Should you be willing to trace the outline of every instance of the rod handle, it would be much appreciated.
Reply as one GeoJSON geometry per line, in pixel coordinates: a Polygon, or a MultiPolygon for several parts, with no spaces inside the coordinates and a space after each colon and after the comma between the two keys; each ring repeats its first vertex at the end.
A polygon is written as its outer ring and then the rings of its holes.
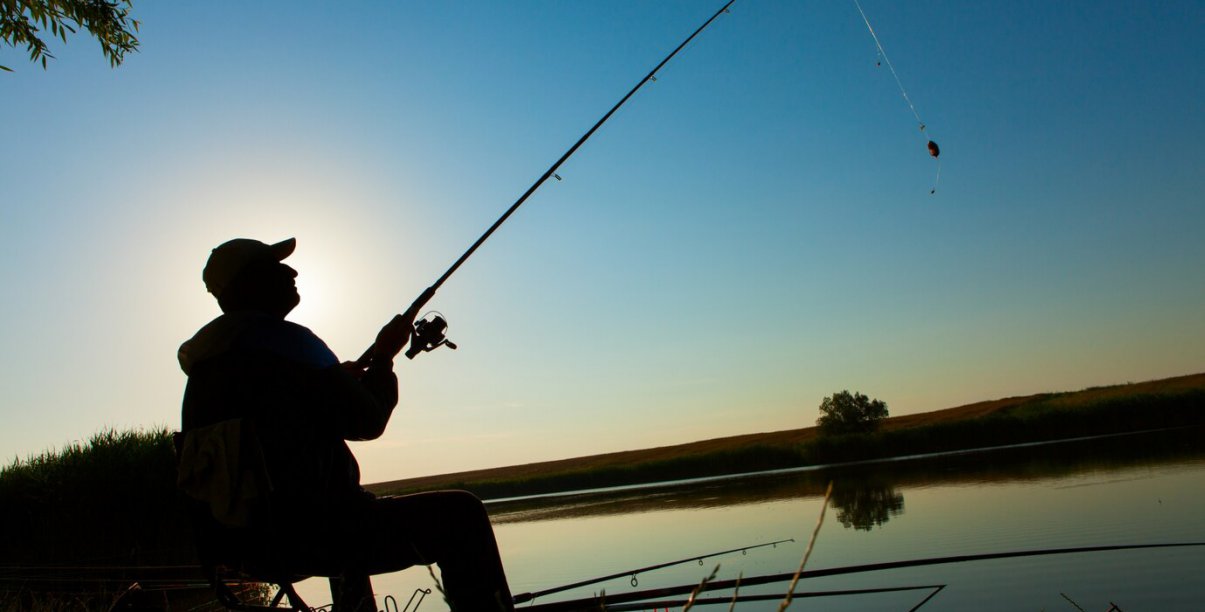
{"type": "MultiPolygon", "coordinates": [[[[433,285],[425,290],[415,300],[405,312],[401,314],[395,315],[385,327],[399,324],[405,320],[409,321],[411,328],[411,338],[413,335],[413,323],[419,312],[422,308],[435,294],[437,289],[437,285],[433,285]]],[[[366,368],[371,362],[376,350],[376,341],[374,341],[355,362],[359,367],[366,368]]]]}

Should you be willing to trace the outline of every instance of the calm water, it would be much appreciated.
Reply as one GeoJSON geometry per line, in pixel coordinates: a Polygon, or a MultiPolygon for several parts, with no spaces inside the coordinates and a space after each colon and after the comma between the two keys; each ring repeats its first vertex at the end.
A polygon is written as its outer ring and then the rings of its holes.
{"type": "MultiPolygon", "coordinates": [[[[1205,434],[1199,431],[1146,435],[975,454],[681,483],[669,486],[491,503],[491,513],[514,593],[530,592],[649,565],[784,539],[795,540],[640,574],[635,588],[626,577],[537,599],[537,603],[589,596],[602,589],[612,595],[661,586],[696,583],[720,564],[716,580],[795,571],[820,514],[825,484],[832,479],[835,489],[807,568],[814,569],[942,556],[1067,547],[1205,541],[1205,434]]],[[[803,580],[796,590],[809,592],[928,585],[947,585],[922,610],[1075,610],[1064,594],[1086,610],[1104,612],[1114,602],[1123,610],[1205,610],[1205,587],[1199,579],[1205,567],[1205,546],[1152,550],[1102,552],[940,565],[803,580]]],[[[797,599],[791,610],[910,610],[928,591],[797,599]]],[[[426,569],[421,567],[374,579],[377,593],[394,595],[403,607],[414,589],[433,586],[426,569]]],[[[330,600],[324,581],[310,580],[300,586],[311,605],[330,600]]],[[[741,589],[742,594],[784,592],[786,583],[741,589]]],[[[776,610],[776,602],[740,603],[739,610],[776,610]]],[[[448,610],[435,593],[422,604],[423,611],[448,610]]],[[[726,605],[701,609],[728,610],[726,605]]],[[[731,590],[713,594],[731,597],[731,590]]]]}

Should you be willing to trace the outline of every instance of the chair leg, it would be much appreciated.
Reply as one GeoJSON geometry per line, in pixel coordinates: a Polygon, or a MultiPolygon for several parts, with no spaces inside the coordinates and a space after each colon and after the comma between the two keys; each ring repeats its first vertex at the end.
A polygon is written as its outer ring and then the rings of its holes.
{"type": "Polygon", "coordinates": [[[305,612],[308,612],[310,609],[296,591],[292,583],[285,581],[279,584],[280,588],[277,595],[279,599],[281,592],[287,595],[293,610],[305,612]]]}

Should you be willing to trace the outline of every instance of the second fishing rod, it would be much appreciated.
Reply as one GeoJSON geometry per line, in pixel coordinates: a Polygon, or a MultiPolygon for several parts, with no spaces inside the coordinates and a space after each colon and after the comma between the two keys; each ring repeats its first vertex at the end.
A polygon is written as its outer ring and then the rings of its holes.
{"type": "MultiPolygon", "coordinates": [[[[415,320],[405,356],[412,359],[419,354],[446,345],[451,349],[457,346],[446,338],[447,322],[440,314],[429,314],[416,321],[418,313],[455,271],[543,184],[550,178],[557,176],[556,172],[595,132],[647,82],[654,81],[657,73],[664,66],[700,33],[722,14],[726,13],[735,0],[730,0],[718,10],[666,56],[564,153],[429,287],[414,301],[404,314],[396,315],[389,325],[415,320]]],[[[377,347],[375,341],[356,362],[365,367],[376,353],[377,347]]]]}

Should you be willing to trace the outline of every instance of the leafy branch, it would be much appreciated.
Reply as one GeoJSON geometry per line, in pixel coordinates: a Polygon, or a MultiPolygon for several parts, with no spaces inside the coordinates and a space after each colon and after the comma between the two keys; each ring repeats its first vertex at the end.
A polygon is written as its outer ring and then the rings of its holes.
{"type": "MultiPolygon", "coordinates": [[[[40,62],[45,70],[49,59],[55,59],[42,37],[48,29],[52,37],[67,41],[68,34],[76,34],[81,27],[98,40],[104,55],[112,67],[120,65],[125,58],[126,53],[138,51],[139,41],[135,35],[141,23],[130,16],[133,0],[0,0],[0,41],[14,47],[24,46],[32,62],[40,62]]],[[[0,70],[12,72],[7,66],[0,65],[0,70]]]]}

